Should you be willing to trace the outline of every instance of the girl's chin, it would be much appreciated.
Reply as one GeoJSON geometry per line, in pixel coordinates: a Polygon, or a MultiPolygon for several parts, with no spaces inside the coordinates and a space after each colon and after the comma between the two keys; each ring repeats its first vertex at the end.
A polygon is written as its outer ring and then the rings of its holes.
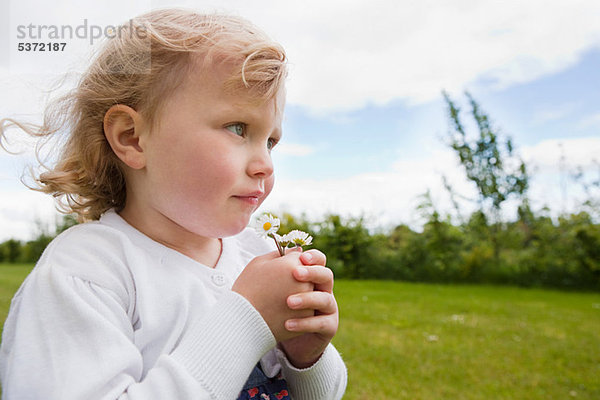
{"type": "Polygon", "coordinates": [[[221,238],[223,237],[227,237],[236,235],[240,233],[249,225],[250,217],[248,217],[235,222],[230,224],[226,227],[219,230],[219,234],[217,237],[221,238]]]}

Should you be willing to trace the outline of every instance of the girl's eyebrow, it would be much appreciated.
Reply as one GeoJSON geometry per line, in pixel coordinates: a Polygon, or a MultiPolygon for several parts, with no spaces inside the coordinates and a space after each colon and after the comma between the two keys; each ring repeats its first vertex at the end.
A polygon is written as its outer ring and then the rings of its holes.
{"type": "MultiPolygon", "coordinates": [[[[226,118],[231,118],[238,122],[242,122],[253,125],[260,124],[264,119],[263,114],[256,108],[249,107],[246,105],[240,105],[238,106],[224,107],[218,112],[226,118]]],[[[278,125],[275,130],[278,131],[282,131],[278,125]]]]}

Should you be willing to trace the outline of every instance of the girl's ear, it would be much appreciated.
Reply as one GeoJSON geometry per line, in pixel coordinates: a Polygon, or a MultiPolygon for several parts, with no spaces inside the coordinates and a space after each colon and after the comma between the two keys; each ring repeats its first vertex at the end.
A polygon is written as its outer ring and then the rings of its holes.
{"type": "Polygon", "coordinates": [[[139,113],[129,106],[119,104],[111,107],[105,114],[103,123],[104,133],[114,153],[128,166],[134,169],[141,169],[145,167],[146,161],[144,151],[141,145],[140,140],[145,125],[142,117],[139,113]]]}

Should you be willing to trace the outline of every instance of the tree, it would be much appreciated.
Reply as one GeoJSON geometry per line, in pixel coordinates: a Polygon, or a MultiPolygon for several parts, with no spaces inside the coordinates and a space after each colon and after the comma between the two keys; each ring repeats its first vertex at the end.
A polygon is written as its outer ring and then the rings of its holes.
{"type": "Polygon", "coordinates": [[[373,262],[372,251],[372,246],[373,240],[366,227],[362,218],[351,218],[348,220],[344,220],[338,215],[328,215],[322,223],[318,224],[318,229],[317,236],[318,242],[317,247],[325,252],[328,258],[328,266],[339,276],[352,279],[364,279],[372,276],[371,271],[373,262]]]}
{"type": "Polygon", "coordinates": [[[2,261],[12,263],[16,263],[19,259],[21,255],[21,247],[22,245],[20,241],[14,239],[10,239],[0,244],[0,253],[2,253],[2,261]]]}
{"type": "Polygon", "coordinates": [[[65,214],[67,215],[63,215],[60,221],[57,221],[55,230],[57,235],[63,232],[69,228],[73,226],[78,224],[77,217],[73,214],[65,214]]]}
{"type": "Polygon", "coordinates": [[[494,250],[494,259],[498,262],[500,246],[498,239],[500,212],[502,205],[509,197],[515,196],[525,200],[529,182],[529,178],[525,163],[515,154],[512,142],[510,138],[503,140],[498,132],[491,124],[488,115],[483,112],[479,105],[469,93],[465,92],[471,107],[471,114],[479,131],[477,137],[473,139],[468,137],[460,116],[460,109],[446,92],[442,92],[447,106],[451,128],[449,132],[450,146],[457,154],[469,180],[475,184],[479,194],[478,201],[479,209],[491,220],[492,226],[491,238],[494,250]]]}

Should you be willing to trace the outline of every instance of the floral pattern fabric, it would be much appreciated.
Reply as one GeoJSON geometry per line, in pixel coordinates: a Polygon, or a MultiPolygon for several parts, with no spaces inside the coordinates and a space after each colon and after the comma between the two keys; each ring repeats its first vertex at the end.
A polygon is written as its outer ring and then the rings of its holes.
{"type": "Polygon", "coordinates": [[[253,370],[248,379],[243,389],[238,396],[238,400],[291,400],[286,381],[279,375],[269,379],[262,371],[259,364],[253,370]]]}

